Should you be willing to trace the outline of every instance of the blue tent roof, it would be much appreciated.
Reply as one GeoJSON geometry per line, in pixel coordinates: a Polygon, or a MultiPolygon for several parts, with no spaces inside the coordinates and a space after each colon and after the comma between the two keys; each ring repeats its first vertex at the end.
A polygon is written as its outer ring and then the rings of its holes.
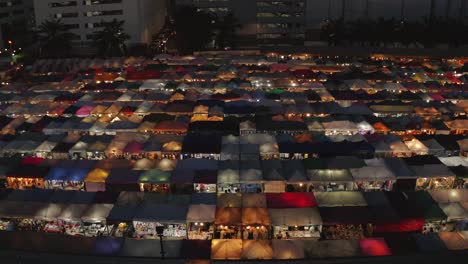
{"type": "Polygon", "coordinates": [[[83,182],[87,175],[90,170],[89,169],[75,168],[69,168],[71,169],[67,169],[66,174],[63,180],[68,181],[79,182],[83,182]]]}
{"type": "Polygon", "coordinates": [[[62,168],[54,167],[56,168],[52,168],[44,179],[48,181],[56,181],[63,180],[64,176],[65,177],[67,170],[66,168],[62,168]]]}

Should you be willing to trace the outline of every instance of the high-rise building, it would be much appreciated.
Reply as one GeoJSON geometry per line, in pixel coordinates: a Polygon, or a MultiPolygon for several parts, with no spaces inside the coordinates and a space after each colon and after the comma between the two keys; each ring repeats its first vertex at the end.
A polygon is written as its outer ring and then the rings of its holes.
{"type": "Polygon", "coordinates": [[[247,43],[253,43],[261,45],[280,44],[303,44],[305,35],[305,24],[306,0],[176,0],[176,5],[194,5],[198,10],[212,13],[217,16],[222,16],[230,12],[234,13],[239,20],[242,27],[239,31],[240,40],[247,40],[247,43]]]}
{"type": "Polygon", "coordinates": [[[9,45],[15,45],[15,43],[10,44],[7,42],[12,41],[11,37],[16,33],[25,29],[29,27],[34,23],[33,14],[33,0],[0,0],[0,48],[3,48],[9,45]]]}
{"type": "Polygon", "coordinates": [[[163,0],[76,0],[72,1],[50,0],[34,0],[34,4],[36,20],[36,24],[39,25],[46,20],[60,19],[62,23],[66,24],[72,33],[76,34],[75,44],[87,44],[91,43],[93,34],[103,28],[103,22],[108,22],[116,19],[120,21],[125,21],[124,28],[125,33],[130,35],[129,45],[138,44],[150,44],[153,35],[163,27],[167,13],[167,2],[163,0]]]}

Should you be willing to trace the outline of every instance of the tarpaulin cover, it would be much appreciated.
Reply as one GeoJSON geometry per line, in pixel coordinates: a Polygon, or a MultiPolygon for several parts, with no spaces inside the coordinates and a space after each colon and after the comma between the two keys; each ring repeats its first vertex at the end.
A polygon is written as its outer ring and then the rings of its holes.
{"type": "Polygon", "coordinates": [[[213,193],[201,193],[199,194],[192,194],[191,199],[191,204],[207,204],[216,205],[217,201],[217,195],[213,193]]]}
{"type": "Polygon", "coordinates": [[[109,215],[114,206],[113,204],[94,204],[92,205],[87,207],[87,209],[83,212],[81,216],[81,220],[84,222],[92,223],[94,222],[105,221],[109,215]]]}
{"type": "Polygon", "coordinates": [[[267,206],[266,195],[261,193],[244,193],[242,196],[242,207],[247,208],[266,208],[267,206]]]}
{"type": "Polygon", "coordinates": [[[305,258],[304,249],[304,245],[303,241],[297,240],[272,240],[273,252],[273,258],[276,259],[303,259],[305,258]]]}
{"type": "Polygon", "coordinates": [[[270,217],[271,223],[274,226],[298,226],[321,225],[322,223],[322,219],[319,212],[318,208],[287,208],[285,209],[268,209],[270,217]]]}
{"type": "Polygon", "coordinates": [[[131,222],[133,219],[135,215],[140,208],[138,206],[124,205],[115,205],[109,213],[108,217],[107,218],[108,221],[123,222],[131,222]]]}
{"type": "Polygon", "coordinates": [[[305,253],[308,258],[317,258],[344,257],[353,257],[360,256],[361,252],[359,244],[359,241],[353,240],[328,240],[320,241],[304,240],[304,247],[305,253]]]}
{"type": "Polygon", "coordinates": [[[364,192],[363,194],[366,201],[368,205],[371,216],[371,223],[396,223],[400,221],[400,218],[397,213],[393,208],[383,192],[364,192]]]}
{"type": "Polygon", "coordinates": [[[215,224],[220,225],[240,226],[242,223],[242,212],[241,208],[218,208],[216,209],[215,220],[215,224]]]}
{"type": "Polygon", "coordinates": [[[419,251],[427,253],[431,253],[444,251],[448,250],[444,243],[436,233],[430,233],[428,234],[413,234],[412,236],[416,243],[417,247],[419,251]]]}
{"type": "Polygon", "coordinates": [[[367,203],[362,193],[361,192],[341,191],[339,192],[319,192],[315,193],[315,198],[316,196],[318,207],[329,207],[352,206],[367,206],[367,203]]]}
{"type": "Polygon", "coordinates": [[[392,253],[390,249],[383,238],[367,238],[359,241],[360,246],[362,254],[365,256],[385,256],[392,255],[392,253]]]}
{"type": "Polygon", "coordinates": [[[181,253],[183,258],[188,259],[210,259],[211,255],[211,240],[183,240],[181,253]]]}
{"type": "Polygon", "coordinates": [[[315,197],[313,193],[267,193],[266,196],[267,204],[268,208],[299,208],[316,207],[317,203],[315,197]]]}
{"type": "Polygon", "coordinates": [[[158,222],[165,223],[173,223],[171,224],[180,223],[186,223],[187,207],[183,206],[179,206],[164,204],[157,204],[159,205],[151,204],[146,204],[135,213],[134,220],[137,221],[158,222]]]}
{"type": "Polygon", "coordinates": [[[318,208],[324,224],[366,224],[370,222],[370,213],[368,207],[362,206],[345,206],[341,207],[324,207],[318,208]]]}
{"type": "MultiPolygon", "coordinates": [[[[157,240],[145,240],[129,239],[125,239],[121,250],[119,256],[134,257],[161,258],[161,253],[160,255],[161,249],[160,242],[157,240]]],[[[181,258],[182,240],[164,240],[163,245],[166,258],[181,258]]]]}
{"type": "Polygon", "coordinates": [[[97,255],[106,256],[113,256],[117,255],[120,251],[122,247],[122,245],[124,241],[122,238],[102,237],[97,237],[95,241],[95,243],[93,253],[97,255]]]}
{"type": "Polygon", "coordinates": [[[270,224],[270,217],[268,212],[266,208],[242,208],[242,225],[246,226],[253,225],[258,225],[269,226],[270,224]]]}
{"type": "Polygon", "coordinates": [[[216,260],[221,259],[233,259],[231,260],[241,259],[242,253],[242,240],[238,239],[214,239],[216,240],[212,240],[211,247],[211,258],[216,260]]]}
{"type": "Polygon", "coordinates": [[[210,222],[210,223],[215,221],[215,217],[216,207],[215,205],[197,204],[193,204],[189,206],[189,207],[187,215],[187,222],[210,222]]]}
{"type": "Polygon", "coordinates": [[[242,253],[241,258],[244,259],[254,259],[259,260],[272,259],[273,257],[273,248],[270,240],[243,240],[242,243],[242,253]]]}
{"type": "Polygon", "coordinates": [[[447,216],[438,205],[431,196],[428,192],[422,191],[412,192],[406,193],[408,198],[408,203],[418,208],[422,209],[424,216],[425,220],[428,221],[446,220],[447,216]]]}
{"type": "Polygon", "coordinates": [[[440,239],[441,239],[449,250],[464,250],[468,249],[468,240],[465,239],[460,233],[456,232],[439,232],[438,234],[440,239]]]}
{"type": "Polygon", "coordinates": [[[411,236],[414,232],[397,232],[395,233],[374,233],[374,236],[381,237],[383,237],[390,248],[393,254],[398,255],[406,254],[411,253],[417,252],[417,250],[415,242],[411,236]]]}
{"type": "Polygon", "coordinates": [[[235,193],[237,194],[218,194],[217,197],[217,207],[236,207],[240,208],[242,205],[242,195],[239,193],[235,193]]]}

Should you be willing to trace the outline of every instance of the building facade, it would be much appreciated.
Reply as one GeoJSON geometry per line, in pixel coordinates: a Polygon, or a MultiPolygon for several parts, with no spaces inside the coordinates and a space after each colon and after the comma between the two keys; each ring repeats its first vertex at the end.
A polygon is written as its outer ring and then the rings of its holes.
{"type": "Polygon", "coordinates": [[[248,43],[261,45],[302,44],[304,40],[305,30],[305,22],[306,0],[211,0],[176,0],[176,5],[193,5],[199,10],[214,14],[218,16],[223,16],[229,12],[233,12],[239,20],[242,26],[238,33],[242,40],[248,43]]]}
{"type": "Polygon", "coordinates": [[[13,40],[11,39],[12,35],[20,30],[25,29],[29,27],[34,23],[33,14],[33,0],[0,0],[0,48],[6,47],[10,45],[14,45],[16,43],[10,44],[8,42],[13,40]]]}
{"type": "Polygon", "coordinates": [[[79,0],[72,1],[50,0],[34,0],[34,5],[37,25],[40,25],[43,21],[53,19],[60,19],[63,23],[67,25],[72,33],[76,34],[75,44],[80,44],[87,45],[92,41],[92,37],[95,32],[103,29],[103,22],[108,22],[116,19],[120,21],[125,21],[124,28],[125,33],[130,35],[129,45],[140,44],[150,44],[153,35],[163,27],[167,13],[166,1],[160,0],[79,0]]]}

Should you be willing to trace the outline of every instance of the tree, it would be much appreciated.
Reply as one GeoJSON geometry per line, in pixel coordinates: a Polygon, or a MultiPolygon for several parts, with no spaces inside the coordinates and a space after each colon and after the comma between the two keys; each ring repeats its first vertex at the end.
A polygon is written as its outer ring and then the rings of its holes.
{"type": "Polygon", "coordinates": [[[205,48],[208,43],[212,40],[215,23],[215,19],[210,14],[200,11],[193,7],[189,6],[181,6],[175,13],[174,19],[175,21],[175,30],[176,34],[175,38],[176,46],[181,54],[190,54],[197,50],[201,50],[205,48]]]}
{"type": "Polygon", "coordinates": [[[71,44],[73,37],[76,35],[70,32],[69,33],[67,26],[59,20],[45,20],[39,25],[37,33],[39,41],[39,56],[59,56],[68,55],[71,49],[71,44]]]}
{"type": "Polygon", "coordinates": [[[236,38],[236,30],[241,28],[239,21],[231,11],[223,17],[217,19],[215,26],[217,32],[215,37],[216,47],[222,49],[226,47],[231,47],[235,46],[236,38]]]}
{"type": "Polygon", "coordinates": [[[101,21],[101,24],[105,27],[100,31],[96,32],[93,37],[94,41],[98,47],[98,51],[99,55],[106,56],[121,56],[126,54],[127,50],[126,41],[130,39],[130,36],[124,32],[123,27],[125,21],[119,21],[115,19],[110,22],[105,22],[101,21]]]}

